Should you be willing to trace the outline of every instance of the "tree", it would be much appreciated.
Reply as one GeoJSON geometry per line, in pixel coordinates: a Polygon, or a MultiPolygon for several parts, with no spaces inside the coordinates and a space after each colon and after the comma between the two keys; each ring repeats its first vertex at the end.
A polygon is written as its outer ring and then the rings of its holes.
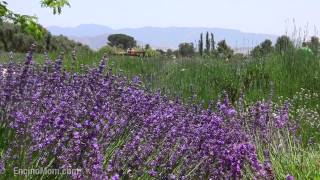
{"type": "Polygon", "coordinates": [[[190,57],[194,56],[195,52],[193,43],[181,43],[179,46],[179,54],[184,57],[190,57]]]}
{"type": "Polygon", "coordinates": [[[177,57],[180,55],[179,50],[179,49],[175,50],[174,49],[173,54],[176,58],[177,57]]]}
{"type": "Polygon", "coordinates": [[[255,58],[259,58],[262,57],[261,48],[260,44],[259,46],[258,44],[257,46],[253,48],[250,52],[250,55],[255,58]]]}
{"type": "Polygon", "coordinates": [[[46,38],[46,50],[49,51],[50,50],[51,40],[52,40],[52,36],[50,32],[48,32],[48,35],[47,33],[45,40],[46,38]]]}
{"type": "Polygon", "coordinates": [[[198,44],[199,48],[199,52],[200,56],[203,56],[203,35],[201,32],[200,36],[199,45],[198,44]]]}
{"type": "Polygon", "coordinates": [[[282,36],[278,38],[276,43],[275,46],[276,51],[281,55],[285,55],[286,53],[291,52],[294,50],[294,45],[293,43],[288,36],[282,35],[284,36],[282,36]]]}
{"type": "Polygon", "coordinates": [[[267,39],[261,43],[262,54],[265,55],[266,55],[272,52],[273,51],[272,42],[271,40],[267,39]]]}
{"type": "Polygon", "coordinates": [[[207,32],[206,35],[206,47],[205,51],[207,55],[210,55],[210,42],[211,44],[209,36],[209,32],[207,32]]]}
{"type": "Polygon", "coordinates": [[[150,44],[146,44],[145,47],[146,50],[151,49],[151,48],[150,44]]]}
{"type": "Polygon", "coordinates": [[[310,41],[306,42],[303,43],[304,48],[305,47],[308,47],[310,50],[311,48],[311,50],[315,56],[318,56],[319,52],[320,44],[319,38],[315,36],[312,36],[310,41]]]}
{"type": "Polygon", "coordinates": [[[215,42],[213,33],[211,33],[211,53],[214,54],[215,52],[215,42]]]}
{"type": "Polygon", "coordinates": [[[217,51],[220,56],[227,58],[231,58],[233,54],[233,50],[228,46],[225,40],[220,41],[217,45],[217,51]]]}
{"type": "Polygon", "coordinates": [[[250,52],[251,56],[256,57],[263,57],[269,54],[273,51],[272,41],[268,39],[264,41],[257,46],[250,52]]]}
{"type": "Polygon", "coordinates": [[[156,53],[157,52],[161,55],[165,55],[166,52],[164,50],[160,49],[156,49],[156,53]]]}
{"type": "MultiPolygon", "coordinates": [[[[42,38],[45,32],[43,28],[37,23],[37,18],[34,16],[22,15],[14,12],[7,7],[8,3],[6,1],[2,1],[0,0],[0,25],[4,23],[5,22],[11,22],[15,24],[19,24],[24,31],[29,33],[31,34],[38,39],[42,38]]],[[[46,8],[50,8],[53,10],[53,14],[60,14],[62,10],[62,8],[66,6],[70,6],[69,1],[67,0],[41,0],[40,2],[41,6],[46,8]]]]}
{"type": "Polygon", "coordinates": [[[167,56],[171,56],[175,54],[174,53],[172,49],[167,49],[166,54],[167,56]]]}
{"type": "Polygon", "coordinates": [[[16,24],[8,23],[3,23],[3,26],[0,26],[0,39],[1,45],[0,49],[5,51],[9,51],[24,52],[28,51],[30,47],[33,43],[37,44],[35,51],[43,53],[46,49],[46,51],[62,51],[67,52],[71,50],[76,47],[86,51],[90,51],[89,46],[84,46],[63,36],[54,36],[50,34],[46,29],[44,32],[44,38],[38,39],[22,30],[21,26],[16,24]]]}
{"type": "Polygon", "coordinates": [[[120,47],[125,49],[130,48],[132,48],[136,46],[136,42],[134,38],[130,36],[123,34],[113,34],[108,37],[108,42],[109,40],[108,45],[109,45],[113,47],[115,46],[116,47],[120,47]]]}

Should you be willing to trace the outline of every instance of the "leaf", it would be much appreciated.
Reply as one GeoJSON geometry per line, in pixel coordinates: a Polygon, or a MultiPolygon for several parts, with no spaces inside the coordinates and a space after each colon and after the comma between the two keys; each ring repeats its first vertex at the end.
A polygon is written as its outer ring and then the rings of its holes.
{"type": "Polygon", "coordinates": [[[68,0],[42,0],[41,2],[41,6],[44,7],[51,8],[53,10],[53,14],[61,14],[62,10],[63,7],[68,6],[70,7],[70,4],[68,0]]]}
{"type": "Polygon", "coordinates": [[[8,10],[4,4],[3,6],[0,2],[0,17],[1,17],[7,14],[8,10]]]}
{"type": "MultiPolygon", "coordinates": [[[[7,9],[7,3],[6,1],[2,1],[0,0],[0,23],[3,22],[9,22],[15,24],[19,24],[23,30],[29,33],[35,37],[37,39],[42,39],[45,31],[37,22],[37,18],[34,16],[30,16],[17,14],[7,9]]],[[[67,0],[41,0],[41,3],[40,1],[42,7],[47,7],[53,9],[53,14],[61,14],[62,10],[62,8],[66,6],[70,6],[69,1],[67,0]]]]}

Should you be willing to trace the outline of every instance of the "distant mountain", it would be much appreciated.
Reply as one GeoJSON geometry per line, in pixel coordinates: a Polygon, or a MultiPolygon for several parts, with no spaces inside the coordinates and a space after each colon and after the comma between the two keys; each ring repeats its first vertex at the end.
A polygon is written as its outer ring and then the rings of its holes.
{"type": "Polygon", "coordinates": [[[88,36],[91,37],[101,35],[107,33],[112,33],[114,30],[106,26],[93,24],[84,24],[74,27],[67,27],[51,26],[47,28],[52,34],[57,35],[73,36],[82,37],[88,36]]]}
{"type": "Polygon", "coordinates": [[[265,34],[249,33],[231,29],[216,28],[194,27],[169,27],[165,28],[153,27],[133,28],[117,29],[113,29],[106,26],[91,24],[87,24],[83,25],[80,25],[76,27],[62,27],[52,26],[47,28],[52,34],[57,35],[61,34],[69,37],[72,39],[88,45],[94,49],[99,49],[107,43],[107,39],[108,35],[116,33],[123,33],[132,36],[139,42],[143,45],[146,44],[150,44],[152,47],[165,49],[169,48],[173,49],[177,49],[178,45],[183,42],[193,42],[196,46],[199,39],[200,33],[204,33],[204,38],[206,31],[211,32],[214,34],[216,42],[225,39],[229,45],[235,48],[243,48],[254,47],[265,39],[269,39],[275,41],[277,37],[276,35],[265,34]]]}
{"type": "Polygon", "coordinates": [[[69,36],[69,38],[82,43],[83,44],[89,45],[89,47],[95,50],[96,50],[102,47],[107,44],[107,38],[111,33],[109,34],[105,34],[94,36],[85,36],[81,37],[77,36],[69,36]]]}

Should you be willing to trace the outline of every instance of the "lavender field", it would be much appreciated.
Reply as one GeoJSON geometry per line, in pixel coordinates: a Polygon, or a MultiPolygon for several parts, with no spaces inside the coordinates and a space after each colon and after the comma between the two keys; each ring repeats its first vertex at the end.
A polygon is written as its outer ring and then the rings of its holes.
{"type": "Polygon", "coordinates": [[[291,99],[280,98],[277,103],[272,101],[273,93],[271,89],[268,100],[249,103],[245,101],[244,94],[234,103],[229,100],[227,92],[221,94],[218,101],[210,103],[207,108],[195,101],[186,103],[179,98],[170,98],[160,91],[147,91],[138,76],[130,79],[120,74],[114,74],[112,68],[108,65],[108,59],[105,55],[97,67],[83,67],[83,73],[65,70],[62,56],[53,61],[47,57],[45,63],[39,64],[33,57],[34,48],[30,49],[23,64],[11,61],[0,66],[1,124],[1,177],[6,179],[12,177],[19,179],[24,176],[13,176],[14,166],[23,169],[36,169],[42,167],[50,169],[78,169],[77,173],[62,175],[28,175],[28,179],[49,179],[53,178],[72,179],[227,179],[302,179],[316,179],[320,177],[319,165],[319,140],[315,138],[318,132],[310,134],[311,128],[319,129],[319,114],[307,104],[319,95],[302,90],[291,99]],[[305,104],[302,108],[301,101],[305,104]]]}

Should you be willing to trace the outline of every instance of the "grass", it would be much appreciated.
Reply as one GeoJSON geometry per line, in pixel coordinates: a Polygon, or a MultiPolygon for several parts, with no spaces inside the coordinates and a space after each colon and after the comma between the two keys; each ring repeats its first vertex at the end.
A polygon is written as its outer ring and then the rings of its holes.
{"type": "MultiPolygon", "coordinates": [[[[271,87],[270,83],[273,82],[274,86],[274,91],[276,96],[291,97],[302,88],[310,90],[312,92],[320,92],[320,85],[319,81],[320,67],[320,63],[306,64],[303,62],[307,59],[293,59],[291,66],[286,65],[292,60],[274,55],[261,59],[249,59],[242,62],[229,62],[219,59],[186,58],[173,60],[174,59],[156,58],[147,59],[133,58],[125,58],[111,57],[110,60],[114,65],[115,71],[122,70],[124,74],[130,77],[140,74],[142,78],[148,88],[155,90],[160,89],[173,96],[180,95],[186,100],[191,96],[195,94],[198,101],[204,100],[206,103],[210,100],[214,100],[223,91],[227,91],[233,101],[238,100],[241,89],[248,100],[253,102],[268,97],[271,87]]],[[[311,62],[319,62],[319,58],[311,62]]]]}
{"type": "MultiPolygon", "coordinates": [[[[209,100],[214,100],[222,91],[226,90],[233,101],[237,100],[242,89],[248,101],[254,101],[267,98],[270,92],[271,82],[274,84],[274,91],[276,96],[291,97],[302,88],[310,90],[312,92],[320,92],[320,75],[320,60],[313,57],[306,57],[297,53],[293,56],[285,56],[271,55],[267,57],[258,59],[249,59],[242,61],[226,61],[222,59],[211,58],[189,58],[169,59],[165,57],[148,58],[122,57],[117,56],[111,57],[109,62],[113,67],[114,73],[122,73],[130,78],[137,75],[140,75],[147,88],[154,90],[163,90],[167,94],[174,96],[179,95],[186,100],[191,96],[195,94],[198,101],[204,100],[207,104],[209,100]]],[[[81,64],[92,66],[97,66],[103,54],[93,53],[88,54],[79,52],[77,59],[76,70],[81,71],[81,64]]],[[[71,70],[71,54],[66,54],[64,59],[66,68],[71,70]]],[[[24,55],[18,54],[13,58],[23,62],[24,55]]],[[[44,62],[44,55],[38,55],[35,59],[44,62]]],[[[49,56],[54,59],[59,54],[50,54],[49,56]]],[[[8,59],[8,57],[3,57],[1,59],[8,59]]]]}
{"type": "Polygon", "coordinates": [[[289,135],[280,138],[286,138],[286,140],[292,140],[289,144],[284,144],[273,142],[266,147],[259,144],[257,144],[259,156],[260,154],[260,159],[264,159],[263,154],[263,150],[268,149],[270,154],[270,160],[272,164],[273,171],[277,179],[285,179],[287,175],[291,175],[298,179],[320,179],[320,170],[319,172],[320,164],[320,148],[319,144],[310,146],[307,148],[302,147],[299,143],[294,141],[289,135]]]}

